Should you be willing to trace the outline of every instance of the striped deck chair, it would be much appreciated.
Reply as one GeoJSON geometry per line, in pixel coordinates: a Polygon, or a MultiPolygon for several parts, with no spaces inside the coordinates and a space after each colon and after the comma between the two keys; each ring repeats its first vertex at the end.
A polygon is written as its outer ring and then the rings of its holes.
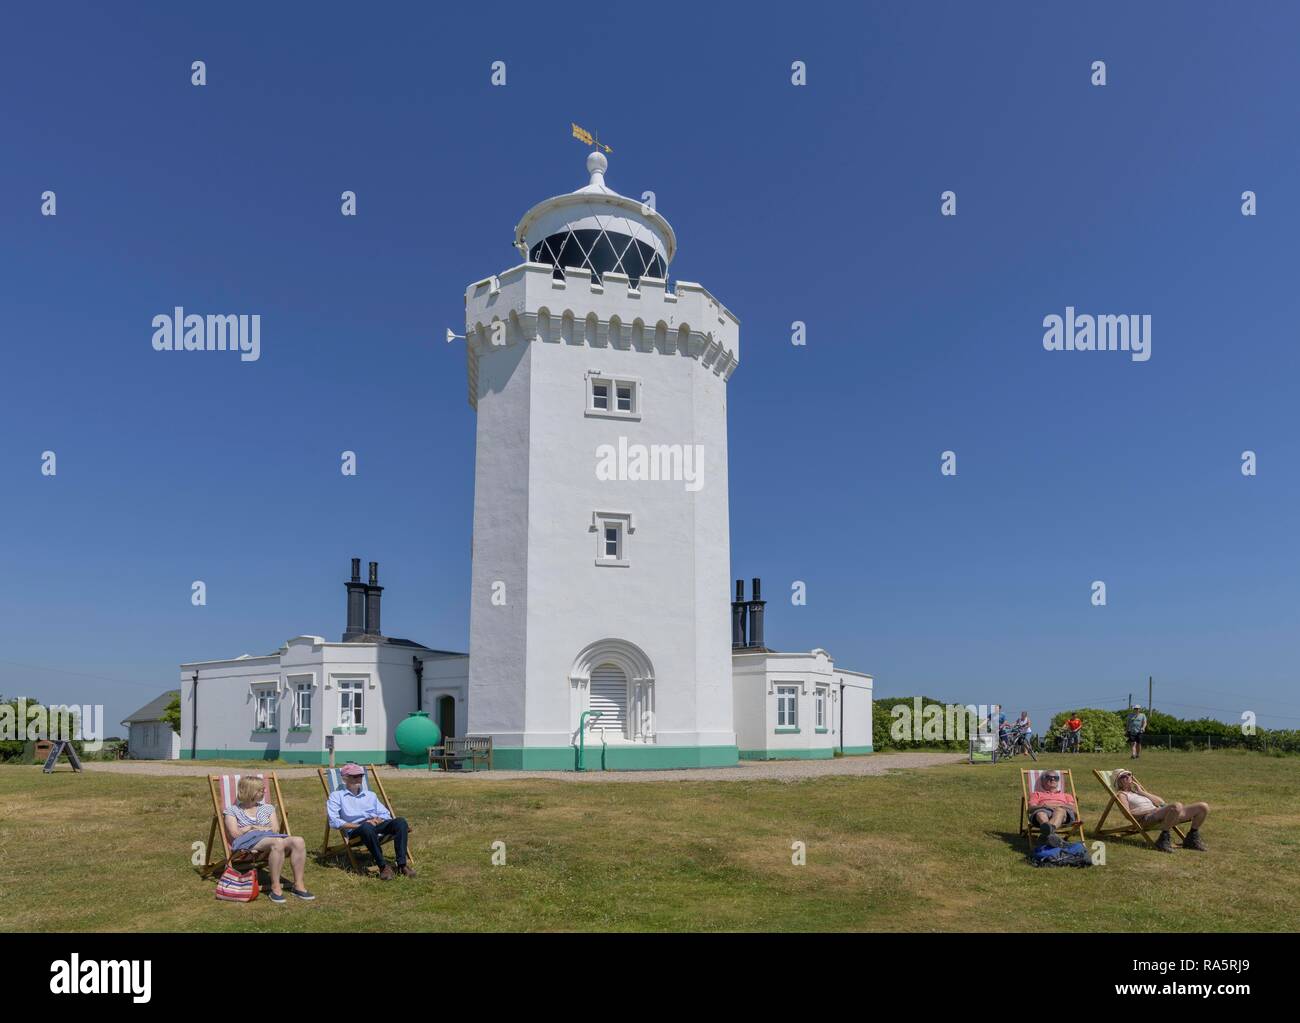
{"type": "Polygon", "coordinates": [[[1070,769],[1021,769],[1022,791],[1020,823],[1020,833],[1027,839],[1031,852],[1035,847],[1035,840],[1041,837],[1041,829],[1030,821],[1028,810],[1030,793],[1039,790],[1040,777],[1048,770],[1061,775],[1060,791],[1069,793],[1074,799],[1078,820],[1055,830],[1066,840],[1086,841],[1082,812],[1075,789],[1070,769]]]}
{"type": "MultiPolygon", "coordinates": [[[[228,775],[208,775],[208,783],[214,811],[207,848],[205,864],[199,868],[200,876],[206,878],[220,874],[228,863],[237,869],[244,870],[266,866],[267,854],[255,854],[247,852],[232,855],[228,833],[225,827],[224,810],[236,801],[237,787],[241,774],[228,775]],[[215,847],[219,836],[225,857],[214,860],[215,847]]],[[[292,834],[287,816],[287,812],[275,772],[265,772],[253,775],[263,779],[267,786],[266,799],[274,805],[278,813],[281,832],[292,834]]]]}
{"type": "MultiPolygon", "coordinates": [[[[1150,830],[1158,830],[1159,826],[1154,824],[1145,826],[1132,814],[1123,801],[1119,799],[1118,792],[1114,782],[1114,774],[1120,769],[1104,770],[1094,769],[1092,773],[1106,790],[1109,800],[1096,826],[1095,834],[1099,837],[1121,837],[1139,834],[1153,847],[1157,841],[1150,834],[1150,830]],[[1113,825],[1109,828],[1104,827],[1105,821],[1112,808],[1117,808],[1122,816],[1127,819],[1127,824],[1113,825]]],[[[1181,840],[1186,840],[1186,835],[1180,826],[1175,825],[1173,829],[1181,840]]]]}
{"type": "MultiPolygon", "coordinates": [[[[331,840],[336,830],[330,826],[327,815],[324,840],[320,856],[326,858],[340,851],[345,852],[354,871],[362,870],[357,857],[357,852],[368,853],[366,846],[359,836],[338,832],[338,842],[331,847],[331,840]]],[[[362,791],[375,791],[380,801],[388,810],[393,817],[399,816],[387,794],[376,767],[373,763],[368,769],[368,774],[362,776],[362,791]]],[[[334,791],[344,787],[340,768],[317,768],[327,800],[334,791]]],[[[408,845],[408,863],[414,867],[415,858],[408,845]]],[[[390,835],[381,837],[381,845],[394,839],[390,835]]],[[[408,833],[414,830],[414,825],[408,821],[408,833]]]]}

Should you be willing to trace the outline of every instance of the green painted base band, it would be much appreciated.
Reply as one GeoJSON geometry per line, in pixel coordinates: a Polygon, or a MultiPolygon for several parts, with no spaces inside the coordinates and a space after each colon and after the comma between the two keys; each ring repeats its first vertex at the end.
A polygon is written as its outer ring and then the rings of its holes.
{"type": "Polygon", "coordinates": [[[861,755],[873,753],[873,745],[865,746],[845,746],[842,752],[846,755],[861,755]]]}
{"type": "Polygon", "coordinates": [[[739,755],[742,760],[777,760],[794,759],[809,760],[832,759],[834,754],[834,747],[824,747],[815,749],[767,750],[739,750],[739,755]]]}
{"type": "MultiPolygon", "coordinates": [[[[585,769],[591,771],[607,770],[616,771],[656,770],[736,766],[739,758],[736,746],[698,747],[676,747],[648,745],[588,746],[585,751],[585,769]]],[[[577,769],[578,751],[576,747],[493,747],[493,765],[495,769],[551,771],[573,771],[577,769]]]]}
{"type": "MultiPolygon", "coordinates": [[[[278,748],[242,749],[198,749],[196,760],[279,760],[284,762],[323,766],[329,764],[329,752],[320,750],[302,750],[282,747],[278,748]]],[[[339,765],[352,761],[362,764],[379,764],[396,762],[400,751],[364,750],[335,750],[335,764],[339,765]]],[[[191,759],[190,749],[182,749],[178,757],[182,761],[191,759]]]]}

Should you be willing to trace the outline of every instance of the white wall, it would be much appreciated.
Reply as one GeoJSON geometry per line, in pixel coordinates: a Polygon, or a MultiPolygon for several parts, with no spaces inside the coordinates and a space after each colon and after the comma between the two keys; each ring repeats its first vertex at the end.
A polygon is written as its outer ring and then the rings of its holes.
{"type": "Polygon", "coordinates": [[[147,722],[133,722],[128,725],[128,755],[133,759],[178,759],[180,748],[180,737],[166,721],[149,721],[147,722]]]}
{"type": "Polygon", "coordinates": [[[733,746],[725,380],[736,361],[738,329],[735,319],[698,285],[678,284],[676,297],[647,279],[639,293],[631,293],[622,275],[607,274],[603,288],[572,269],[567,282],[554,281],[550,267],[528,264],[502,274],[497,295],[482,283],[467,293],[467,327],[471,384],[478,413],[470,667],[470,731],[494,734],[499,745],[569,746],[583,700],[574,698],[568,680],[578,654],[591,643],[613,637],[643,650],[654,669],[657,742],[661,745],[733,746]],[[618,444],[621,436],[632,444],[704,445],[703,488],[691,493],[682,481],[598,480],[596,447],[618,444]],[[586,415],[588,376],[593,373],[641,381],[641,417],[635,421],[586,415]],[[627,567],[597,566],[593,512],[629,513],[633,529],[626,538],[627,567]],[[509,323],[506,346],[492,346],[488,334],[493,319],[509,323]],[[505,606],[492,604],[493,584],[504,583],[505,606]]]}
{"type": "Polygon", "coordinates": [[[333,737],[336,759],[382,760],[396,750],[394,729],[416,706],[416,674],[412,657],[419,654],[425,666],[426,711],[429,689],[455,694],[463,707],[468,680],[467,657],[461,654],[438,654],[419,648],[379,643],[326,643],[321,637],[301,636],[288,641],[275,655],[181,665],[182,715],[181,756],[188,758],[194,717],[194,672],[199,672],[199,721],[197,745],[201,757],[274,758],[311,763],[327,762],[326,737],[333,737]],[[340,680],[360,679],[363,683],[363,723],[360,729],[339,728],[340,680]],[[271,732],[255,731],[254,688],[273,687],[276,691],[277,722],[271,732]],[[299,680],[312,684],[311,723],[306,729],[295,728],[292,693],[299,680]]]}
{"type": "Polygon", "coordinates": [[[738,743],[743,758],[754,759],[787,757],[830,758],[840,747],[860,749],[871,745],[872,676],[836,668],[830,656],[822,649],[805,653],[733,651],[735,717],[738,743]],[[795,688],[797,731],[780,731],[777,687],[795,688]],[[816,727],[816,694],[820,688],[826,694],[824,731],[816,727]],[[841,699],[843,708],[841,737],[841,699]]]}

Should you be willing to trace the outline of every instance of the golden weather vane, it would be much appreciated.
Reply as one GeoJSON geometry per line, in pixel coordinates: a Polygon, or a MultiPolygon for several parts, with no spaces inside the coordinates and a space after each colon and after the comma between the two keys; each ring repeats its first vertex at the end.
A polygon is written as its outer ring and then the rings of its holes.
{"type": "Polygon", "coordinates": [[[571,123],[572,132],[572,136],[589,145],[608,153],[612,153],[612,148],[601,142],[598,137],[575,123],[571,123]]]}

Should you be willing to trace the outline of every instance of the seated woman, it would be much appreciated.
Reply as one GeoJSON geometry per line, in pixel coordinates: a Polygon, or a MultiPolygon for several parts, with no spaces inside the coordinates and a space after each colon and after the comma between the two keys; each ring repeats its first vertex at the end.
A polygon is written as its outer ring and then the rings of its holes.
{"type": "Polygon", "coordinates": [[[303,877],[306,854],[304,838],[278,833],[278,820],[275,805],[263,802],[266,789],[264,779],[247,775],[240,777],[236,792],[236,803],[226,808],[224,824],[231,842],[231,852],[267,853],[271,887],[268,897],[272,903],[283,905],[286,901],[282,890],[281,871],[287,852],[290,859],[294,879],[291,893],[303,901],[315,898],[305,887],[303,877]]]}
{"type": "Polygon", "coordinates": [[[1118,770],[1114,777],[1117,794],[1132,815],[1144,827],[1160,826],[1162,830],[1156,844],[1157,849],[1164,852],[1173,852],[1173,847],[1170,829],[1179,823],[1190,822],[1191,827],[1181,847],[1202,851],[1207,848],[1201,840],[1199,829],[1208,814],[1208,804],[1204,802],[1185,804],[1178,803],[1168,804],[1159,796],[1144,789],[1128,770],[1118,770]]]}
{"type": "Polygon", "coordinates": [[[1078,821],[1077,807],[1073,795],[1062,791],[1062,776],[1058,770],[1044,770],[1039,774],[1037,788],[1029,796],[1029,821],[1040,829],[1044,843],[1059,846],[1061,842],[1060,836],[1055,834],[1055,829],[1078,821]]]}

